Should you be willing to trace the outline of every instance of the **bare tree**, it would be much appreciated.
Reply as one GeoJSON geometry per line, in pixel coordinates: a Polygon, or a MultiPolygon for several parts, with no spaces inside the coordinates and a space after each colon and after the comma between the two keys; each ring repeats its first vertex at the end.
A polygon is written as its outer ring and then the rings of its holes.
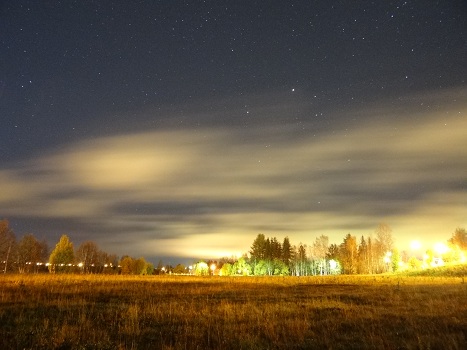
{"type": "Polygon", "coordinates": [[[97,272],[100,267],[99,255],[99,251],[98,247],[96,243],[92,241],[84,241],[78,248],[76,252],[76,259],[79,265],[84,273],[93,273],[97,272]]]}
{"type": "Polygon", "coordinates": [[[27,234],[18,242],[17,253],[17,265],[19,273],[31,273],[33,272],[37,273],[40,266],[41,266],[46,262],[47,258],[47,245],[45,241],[40,242],[31,234],[27,234]]]}
{"type": "Polygon", "coordinates": [[[321,235],[321,236],[316,238],[315,242],[313,243],[311,251],[312,251],[312,258],[316,260],[317,260],[318,264],[319,272],[320,275],[327,274],[326,263],[326,257],[329,247],[329,240],[328,236],[321,235]]]}
{"type": "Polygon", "coordinates": [[[380,273],[386,271],[386,264],[384,261],[385,255],[393,250],[393,245],[392,230],[388,224],[382,223],[378,225],[375,231],[376,238],[373,249],[377,260],[377,271],[375,271],[380,273]]]}
{"type": "Polygon", "coordinates": [[[11,257],[14,256],[14,252],[16,248],[16,238],[14,232],[10,229],[8,220],[0,220],[0,263],[3,263],[3,273],[5,273],[12,268],[12,261],[11,257]]]}

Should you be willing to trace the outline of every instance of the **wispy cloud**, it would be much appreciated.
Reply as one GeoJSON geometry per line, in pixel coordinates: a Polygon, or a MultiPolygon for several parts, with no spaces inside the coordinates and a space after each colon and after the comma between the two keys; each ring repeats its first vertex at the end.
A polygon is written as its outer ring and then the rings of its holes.
{"type": "Polygon", "coordinates": [[[379,221],[386,221],[393,227],[396,241],[403,242],[408,235],[423,235],[431,239],[446,240],[455,227],[466,224],[467,149],[465,145],[465,133],[467,129],[466,106],[446,102],[435,110],[425,110],[417,116],[414,111],[388,107],[351,113],[363,116],[353,127],[313,131],[312,121],[293,124],[257,123],[246,128],[241,125],[192,127],[128,132],[70,143],[61,149],[29,160],[25,165],[0,168],[0,182],[2,186],[0,201],[1,214],[5,217],[49,223],[47,229],[63,229],[67,221],[74,240],[95,239],[105,249],[128,254],[193,256],[245,252],[255,235],[260,232],[281,237],[288,235],[295,241],[312,242],[317,235],[326,234],[337,243],[345,233],[369,235],[379,221]]]}

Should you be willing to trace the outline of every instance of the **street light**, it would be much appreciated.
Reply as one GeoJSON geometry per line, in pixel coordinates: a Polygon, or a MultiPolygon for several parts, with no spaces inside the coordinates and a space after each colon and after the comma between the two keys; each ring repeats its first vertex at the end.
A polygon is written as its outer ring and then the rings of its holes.
{"type": "Polygon", "coordinates": [[[435,243],[434,248],[435,252],[439,255],[443,255],[447,253],[449,250],[448,246],[445,244],[440,242],[436,242],[438,243],[435,243]]]}
{"type": "Polygon", "coordinates": [[[393,252],[389,251],[387,252],[386,253],[384,257],[383,260],[386,264],[387,266],[387,271],[389,271],[389,264],[391,260],[392,253],[393,252]]]}

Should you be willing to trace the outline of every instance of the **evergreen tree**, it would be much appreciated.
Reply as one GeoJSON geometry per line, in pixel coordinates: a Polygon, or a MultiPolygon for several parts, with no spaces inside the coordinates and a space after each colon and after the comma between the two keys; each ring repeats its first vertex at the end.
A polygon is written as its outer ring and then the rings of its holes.
{"type": "Polygon", "coordinates": [[[292,248],[288,237],[285,237],[283,241],[282,248],[281,259],[284,263],[285,265],[289,267],[291,262],[292,256],[292,248]]]}
{"type": "Polygon", "coordinates": [[[266,246],[266,239],[264,235],[265,234],[258,234],[253,243],[250,249],[250,260],[254,271],[255,264],[261,260],[267,259],[266,258],[267,249],[266,246]]]}
{"type": "Polygon", "coordinates": [[[358,265],[357,272],[360,274],[368,274],[370,270],[369,267],[369,256],[368,245],[366,241],[364,236],[362,236],[361,239],[360,243],[358,247],[358,265]]]}
{"type": "Polygon", "coordinates": [[[270,246],[271,254],[270,259],[272,260],[277,259],[281,259],[282,248],[281,243],[276,239],[278,238],[274,237],[270,240],[270,246]]]}

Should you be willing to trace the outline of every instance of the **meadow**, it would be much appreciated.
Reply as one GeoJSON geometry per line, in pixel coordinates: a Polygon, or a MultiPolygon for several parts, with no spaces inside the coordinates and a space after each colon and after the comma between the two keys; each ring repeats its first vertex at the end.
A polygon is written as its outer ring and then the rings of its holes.
{"type": "Polygon", "coordinates": [[[462,276],[419,276],[397,275],[360,276],[268,277],[120,276],[86,275],[0,275],[0,349],[467,349],[467,287],[462,276]]]}

